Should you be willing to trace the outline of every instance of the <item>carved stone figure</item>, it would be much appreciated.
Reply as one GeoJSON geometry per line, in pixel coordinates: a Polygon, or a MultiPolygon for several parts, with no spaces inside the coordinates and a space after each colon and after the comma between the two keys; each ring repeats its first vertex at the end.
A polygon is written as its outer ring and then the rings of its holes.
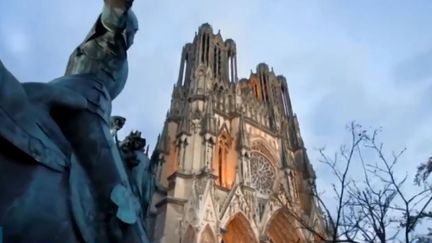
{"type": "Polygon", "coordinates": [[[21,83],[0,63],[0,226],[4,227],[5,242],[147,242],[147,238],[140,215],[140,201],[132,192],[128,174],[110,132],[111,101],[122,91],[127,78],[127,49],[132,45],[134,35],[138,28],[136,17],[131,10],[132,0],[105,0],[102,13],[83,43],[71,55],[65,75],[48,83],[21,83]]]}
{"type": "Polygon", "coordinates": [[[140,205],[143,212],[142,215],[146,215],[153,193],[155,189],[154,170],[154,163],[151,162],[147,155],[147,152],[143,151],[146,145],[146,140],[141,137],[141,132],[133,131],[120,143],[120,150],[128,172],[131,184],[135,194],[139,197],[140,201],[140,205]]]}

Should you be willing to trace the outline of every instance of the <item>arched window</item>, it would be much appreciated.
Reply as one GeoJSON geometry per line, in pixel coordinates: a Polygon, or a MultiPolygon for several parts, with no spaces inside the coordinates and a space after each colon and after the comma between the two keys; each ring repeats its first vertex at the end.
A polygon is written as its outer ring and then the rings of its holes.
{"type": "Polygon", "coordinates": [[[201,236],[200,243],[216,243],[216,238],[213,232],[209,226],[210,225],[207,225],[201,234],[201,236]]]}
{"type": "Polygon", "coordinates": [[[223,239],[222,239],[224,243],[255,243],[259,242],[256,239],[255,234],[251,226],[249,221],[243,214],[239,213],[233,217],[225,227],[225,231],[223,235],[223,239]]]}
{"type": "Polygon", "coordinates": [[[296,221],[292,216],[288,208],[284,207],[275,212],[271,217],[267,224],[265,232],[268,239],[275,243],[303,242],[305,242],[301,235],[301,233],[298,229],[298,226],[296,225],[296,221]]]}
{"type": "Polygon", "coordinates": [[[223,166],[225,159],[226,155],[224,150],[225,150],[224,146],[222,144],[220,147],[219,145],[218,158],[218,175],[219,175],[218,179],[218,183],[219,185],[223,185],[224,184],[223,182],[224,172],[223,174],[224,164],[223,166]]]}
{"type": "Polygon", "coordinates": [[[235,177],[235,166],[236,162],[235,159],[230,157],[230,150],[232,142],[232,139],[227,132],[222,132],[217,141],[215,152],[213,160],[213,171],[217,177],[216,184],[222,187],[229,188],[233,185],[235,177]]]}
{"type": "Polygon", "coordinates": [[[189,225],[183,237],[182,243],[196,243],[197,239],[196,241],[196,234],[194,228],[190,225],[189,225]]]}

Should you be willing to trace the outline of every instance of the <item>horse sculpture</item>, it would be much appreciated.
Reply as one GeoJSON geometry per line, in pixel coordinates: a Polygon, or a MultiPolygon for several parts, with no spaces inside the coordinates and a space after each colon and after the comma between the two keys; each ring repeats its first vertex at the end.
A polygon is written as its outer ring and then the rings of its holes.
{"type": "Polygon", "coordinates": [[[142,200],[133,188],[134,181],[110,132],[110,122],[111,102],[123,89],[127,75],[126,51],[133,42],[133,35],[137,29],[136,17],[129,8],[133,5],[131,0],[105,0],[103,10],[94,27],[83,43],[77,48],[71,56],[65,76],[47,83],[21,83],[0,63],[0,225],[3,229],[5,242],[48,242],[52,243],[87,242],[149,242],[145,231],[142,208],[142,200]]]}

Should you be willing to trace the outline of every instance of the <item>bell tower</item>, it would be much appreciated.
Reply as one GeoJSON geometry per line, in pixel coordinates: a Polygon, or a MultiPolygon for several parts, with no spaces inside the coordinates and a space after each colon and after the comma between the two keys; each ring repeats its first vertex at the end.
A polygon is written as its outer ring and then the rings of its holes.
{"type": "Polygon", "coordinates": [[[292,110],[286,78],[277,74],[264,63],[258,65],[255,72],[251,72],[250,78],[238,80],[237,71],[237,53],[235,41],[229,39],[224,41],[220,33],[215,34],[210,24],[202,24],[195,35],[194,40],[183,47],[180,63],[179,77],[173,89],[171,104],[152,159],[157,165],[157,190],[153,197],[149,224],[153,229],[152,239],[156,242],[220,242],[229,243],[234,242],[287,242],[307,239],[307,233],[298,229],[294,220],[290,217],[289,210],[301,210],[310,217],[319,219],[320,213],[309,193],[314,189],[315,175],[306,153],[300,133],[297,118],[292,110]],[[280,233],[279,227],[289,230],[290,234],[286,235],[280,233]]]}
{"type": "Polygon", "coordinates": [[[179,78],[178,79],[177,86],[187,87],[189,91],[199,95],[207,93],[216,86],[225,86],[237,80],[237,63],[235,42],[230,39],[224,41],[220,33],[214,34],[212,27],[208,24],[203,24],[201,26],[196,34],[193,42],[187,44],[183,47],[180,64],[179,78]]]}

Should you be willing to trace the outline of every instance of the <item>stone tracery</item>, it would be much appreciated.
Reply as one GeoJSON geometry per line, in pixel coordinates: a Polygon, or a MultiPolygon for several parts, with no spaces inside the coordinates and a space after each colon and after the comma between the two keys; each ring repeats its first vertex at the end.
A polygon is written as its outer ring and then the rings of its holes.
{"type": "Polygon", "coordinates": [[[253,151],[251,154],[250,164],[251,172],[251,176],[252,182],[254,186],[261,194],[266,195],[270,194],[272,189],[275,177],[275,172],[274,168],[271,163],[263,154],[259,152],[253,151]]]}

